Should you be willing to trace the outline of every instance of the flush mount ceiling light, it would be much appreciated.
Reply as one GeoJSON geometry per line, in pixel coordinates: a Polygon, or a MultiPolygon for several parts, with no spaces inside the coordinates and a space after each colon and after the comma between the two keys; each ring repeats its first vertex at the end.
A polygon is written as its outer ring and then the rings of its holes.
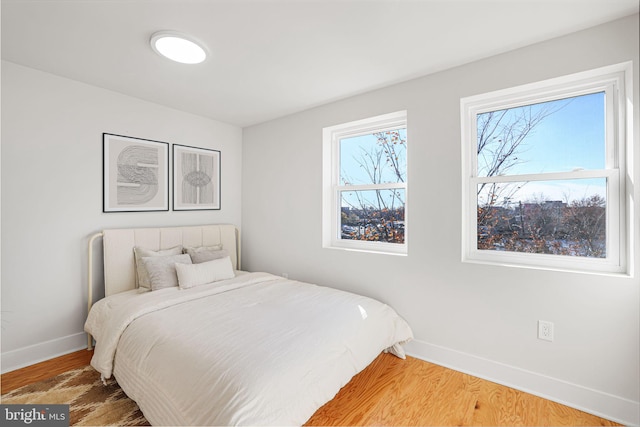
{"type": "Polygon", "coordinates": [[[180,33],[172,31],[161,31],[155,33],[151,36],[150,43],[153,50],[159,54],[174,61],[186,64],[195,64],[203,62],[206,58],[207,54],[204,45],[190,36],[180,33]]]}

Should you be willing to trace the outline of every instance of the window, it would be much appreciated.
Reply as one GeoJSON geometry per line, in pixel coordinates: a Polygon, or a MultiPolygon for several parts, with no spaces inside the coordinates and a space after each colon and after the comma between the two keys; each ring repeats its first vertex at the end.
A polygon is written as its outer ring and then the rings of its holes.
{"type": "Polygon", "coordinates": [[[470,261],[599,272],[625,272],[627,267],[625,164],[628,119],[626,81],[631,76],[630,65],[624,64],[501,91],[461,99],[463,173],[463,260],[470,261]]]}
{"type": "Polygon", "coordinates": [[[406,217],[407,195],[407,143],[406,112],[402,111],[325,128],[323,134],[323,246],[327,247],[399,254],[407,254],[407,226],[406,217]]]}

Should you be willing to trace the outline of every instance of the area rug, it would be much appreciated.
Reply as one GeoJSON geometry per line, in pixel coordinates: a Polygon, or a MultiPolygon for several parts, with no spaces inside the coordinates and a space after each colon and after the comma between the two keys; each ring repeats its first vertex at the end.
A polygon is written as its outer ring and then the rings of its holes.
{"type": "Polygon", "coordinates": [[[90,366],[66,372],[55,377],[22,387],[1,396],[1,404],[70,404],[69,413],[70,425],[87,426],[150,426],[135,402],[128,398],[113,378],[107,380],[107,385],[103,384],[97,371],[90,366]]]}

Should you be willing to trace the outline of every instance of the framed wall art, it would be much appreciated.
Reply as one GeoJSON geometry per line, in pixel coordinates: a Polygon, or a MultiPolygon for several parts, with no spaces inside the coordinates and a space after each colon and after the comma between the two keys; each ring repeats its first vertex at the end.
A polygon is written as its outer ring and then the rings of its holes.
{"type": "Polygon", "coordinates": [[[220,151],[173,144],[173,211],[188,210],[220,210],[220,171],[221,155],[220,151]]]}
{"type": "Polygon", "coordinates": [[[169,211],[169,143],[106,133],[103,133],[103,212],[169,211]]]}

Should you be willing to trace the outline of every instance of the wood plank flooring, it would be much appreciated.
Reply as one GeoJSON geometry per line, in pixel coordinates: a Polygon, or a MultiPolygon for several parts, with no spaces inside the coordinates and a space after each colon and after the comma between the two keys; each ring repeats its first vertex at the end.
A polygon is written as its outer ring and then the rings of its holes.
{"type": "Polygon", "coordinates": [[[91,358],[93,354],[93,350],[82,350],[65,355],[33,365],[0,375],[0,386],[1,394],[7,393],[22,386],[50,378],[70,370],[80,368],[89,365],[91,358]]]}
{"type": "MultiPolygon", "coordinates": [[[[381,354],[373,363],[349,382],[334,399],[318,410],[306,424],[310,426],[361,425],[384,425],[493,426],[575,426],[620,425],[610,421],[522,392],[410,357],[403,361],[389,354],[381,354]]],[[[91,351],[82,350],[74,353],[4,374],[0,378],[1,393],[6,393],[21,386],[52,377],[61,373],[88,365],[92,355],[91,351]]]]}
{"type": "Polygon", "coordinates": [[[388,354],[382,354],[368,367],[349,382],[334,399],[318,410],[305,425],[312,426],[362,425],[443,426],[574,426],[620,425],[610,421],[554,402],[417,359],[409,357],[404,361],[388,354]]]}

